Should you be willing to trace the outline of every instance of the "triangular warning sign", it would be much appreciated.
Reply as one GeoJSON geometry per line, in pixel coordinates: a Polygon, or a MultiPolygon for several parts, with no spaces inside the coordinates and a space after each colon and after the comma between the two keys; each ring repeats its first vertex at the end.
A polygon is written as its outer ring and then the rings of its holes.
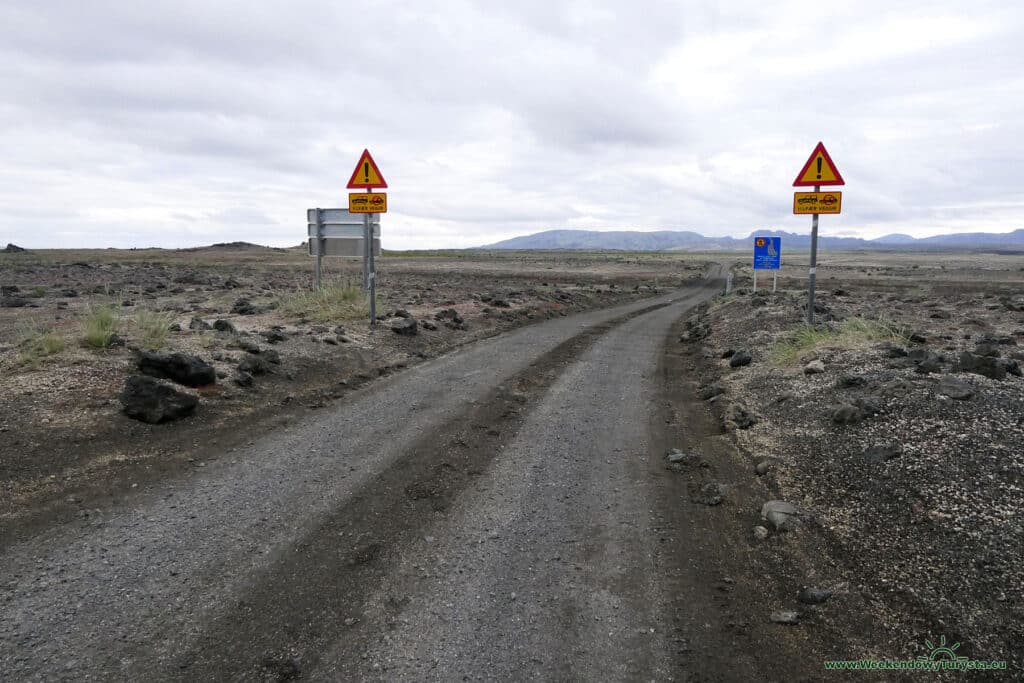
{"type": "Polygon", "coordinates": [[[368,150],[364,150],[347,185],[348,189],[367,188],[387,188],[388,186],[376,164],[368,150]]]}
{"type": "Polygon", "coordinates": [[[819,142],[794,182],[792,186],[828,186],[845,185],[845,182],[821,141],[819,142]]]}

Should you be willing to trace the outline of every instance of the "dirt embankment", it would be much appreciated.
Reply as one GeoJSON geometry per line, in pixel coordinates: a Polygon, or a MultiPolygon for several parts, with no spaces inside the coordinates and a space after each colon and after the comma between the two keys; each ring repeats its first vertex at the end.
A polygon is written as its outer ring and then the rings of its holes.
{"type": "MultiPolygon", "coordinates": [[[[713,405],[738,446],[777,498],[795,506],[799,529],[785,532],[762,520],[763,530],[751,529],[765,555],[782,562],[796,554],[816,560],[816,584],[837,596],[856,595],[876,628],[869,651],[845,653],[842,658],[915,659],[943,640],[960,645],[955,654],[977,660],[1005,660],[1012,671],[1024,668],[1024,564],[1024,378],[1024,300],[1014,288],[962,287],[921,280],[877,288],[865,283],[820,295],[817,327],[804,326],[806,294],[796,291],[750,293],[749,288],[714,302],[704,314],[691,320],[681,340],[703,356],[701,396],[713,405]]],[[[833,599],[812,610],[841,610],[843,602],[833,599]]]]}
{"type": "Polygon", "coordinates": [[[522,256],[382,259],[378,309],[383,318],[376,327],[369,326],[364,298],[344,292],[346,285],[358,285],[360,275],[351,263],[332,263],[328,278],[334,292],[323,299],[311,296],[309,259],[289,251],[208,249],[188,251],[28,253],[1,255],[3,299],[0,309],[0,540],[15,538],[41,523],[86,516],[156,477],[172,476],[206,464],[306,413],[324,407],[361,384],[466,343],[539,320],[641,298],[700,276],[704,264],[696,259],[653,259],[641,265],[619,257],[522,256]],[[119,397],[127,377],[137,373],[140,351],[180,352],[211,365],[218,379],[212,386],[172,388],[200,399],[192,416],[164,424],[146,424],[125,417],[119,397]],[[96,346],[86,342],[87,322],[108,323],[109,342],[96,346]]]}

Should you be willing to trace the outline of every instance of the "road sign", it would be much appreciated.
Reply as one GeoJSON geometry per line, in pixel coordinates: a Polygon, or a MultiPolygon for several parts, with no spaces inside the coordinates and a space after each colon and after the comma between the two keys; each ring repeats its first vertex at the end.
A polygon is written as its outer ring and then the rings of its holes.
{"type": "Polygon", "coordinates": [[[781,263],[781,237],[755,237],[754,242],[754,249],[753,266],[754,270],[779,270],[781,263]]]}
{"type": "MultiPolygon", "coordinates": [[[[327,208],[325,209],[320,209],[321,215],[321,221],[323,225],[333,225],[337,224],[350,225],[358,225],[362,226],[364,223],[364,217],[360,215],[354,215],[345,208],[327,208]]],[[[315,225],[317,221],[317,209],[307,209],[307,223],[315,225]]],[[[380,217],[373,217],[373,223],[380,223],[380,217]]]]}
{"type": "Polygon", "coordinates": [[[837,191],[833,192],[794,192],[793,214],[841,214],[842,192],[837,191]]]}
{"type": "Polygon", "coordinates": [[[357,164],[347,185],[348,189],[362,189],[387,188],[388,186],[375,162],[370,154],[368,150],[364,150],[357,164]]]}
{"type": "Polygon", "coordinates": [[[845,182],[821,141],[819,142],[794,182],[792,186],[828,186],[845,185],[845,182]]]}
{"type": "MultiPolygon", "coordinates": [[[[360,220],[360,224],[322,224],[319,236],[326,239],[363,238],[365,234],[365,227],[360,220]]],[[[316,223],[308,225],[308,237],[317,237],[318,235],[316,223]]],[[[373,222],[373,237],[380,239],[380,226],[379,222],[373,222]]]]}
{"type": "Polygon", "coordinates": [[[382,192],[380,193],[366,192],[368,193],[349,193],[349,212],[362,214],[365,213],[387,213],[387,194],[382,192]]]}
{"type": "MultiPolygon", "coordinates": [[[[360,259],[366,257],[364,239],[360,238],[339,238],[323,239],[323,253],[318,255],[317,238],[308,239],[307,249],[310,256],[336,257],[360,259]]],[[[373,240],[374,248],[374,255],[381,256],[381,243],[379,238],[373,240]]]]}

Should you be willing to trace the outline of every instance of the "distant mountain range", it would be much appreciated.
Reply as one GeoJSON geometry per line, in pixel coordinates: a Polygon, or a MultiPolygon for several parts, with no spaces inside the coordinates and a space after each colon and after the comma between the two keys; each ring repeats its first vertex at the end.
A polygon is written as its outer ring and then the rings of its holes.
{"type": "MultiPolygon", "coordinates": [[[[690,231],[656,231],[652,232],[622,231],[551,230],[517,237],[478,248],[484,249],[535,250],[612,250],[635,251],[727,251],[752,249],[751,238],[759,236],[778,236],[783,238],[783,246],[788,249],[807,250],[810,246],[810,235],[776,231],[754,231],[747,238],[709,237],[690,231]]],[[[892,234],[869,240],[858,238],[819,236],[819,247],[835,249],[892,251],[910,250],[915,251],[960,250],[1024,252],[1024,228],[1008,233],[959,233],[918,239],[905,234],[892,234]]]]}

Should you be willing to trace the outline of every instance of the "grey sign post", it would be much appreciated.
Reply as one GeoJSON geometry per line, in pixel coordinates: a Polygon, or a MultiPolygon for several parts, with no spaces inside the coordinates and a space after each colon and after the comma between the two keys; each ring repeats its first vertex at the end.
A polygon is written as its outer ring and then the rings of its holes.
{"type": "MultiPolygon", "coordinates": [[[[814,311],[816,284],[816,266],[819,214],[815,212],[812,216],[812,225],[810,255],[809,278],[808,304],[807,313],[807,322],[810,326],[814,324],[814,311]]],[[[820,186],[814,185],[814,192],[820,192],[820,186]]]]}
{"type": "Polygon", "coordinates": [[[374,255],[374,250],[372,246],[371,229],[372,219],[379,214],[364,214],[364,244],[368,254],[366,262],[368,275],[370,300],[370,323],[372,326],[377,324],[376,308],[376,277],[374,255]]]}
{"type": "Polygon", "coordinates": [[[321,208],[315,208],[315,220],[316,232],[314,238],[316,242],[315,284],[317,290],[322,289],[322,258],[324,250],[323,223],[323,213],[321,208]]]}
{"type": "Polygon", "coordinates": [[[365,214],[361,216],[352,214],[346,209],[339,208],[307,209],[307,230],[309,255],[316,257],[315,276],[315,283],[318,290],[322,287],[322,260],[323,256],[349,258],[362,258],[364,277],[368,286],[368,276],[372,256],[380,253],[380,223],[379,214],[365,214]]]}

